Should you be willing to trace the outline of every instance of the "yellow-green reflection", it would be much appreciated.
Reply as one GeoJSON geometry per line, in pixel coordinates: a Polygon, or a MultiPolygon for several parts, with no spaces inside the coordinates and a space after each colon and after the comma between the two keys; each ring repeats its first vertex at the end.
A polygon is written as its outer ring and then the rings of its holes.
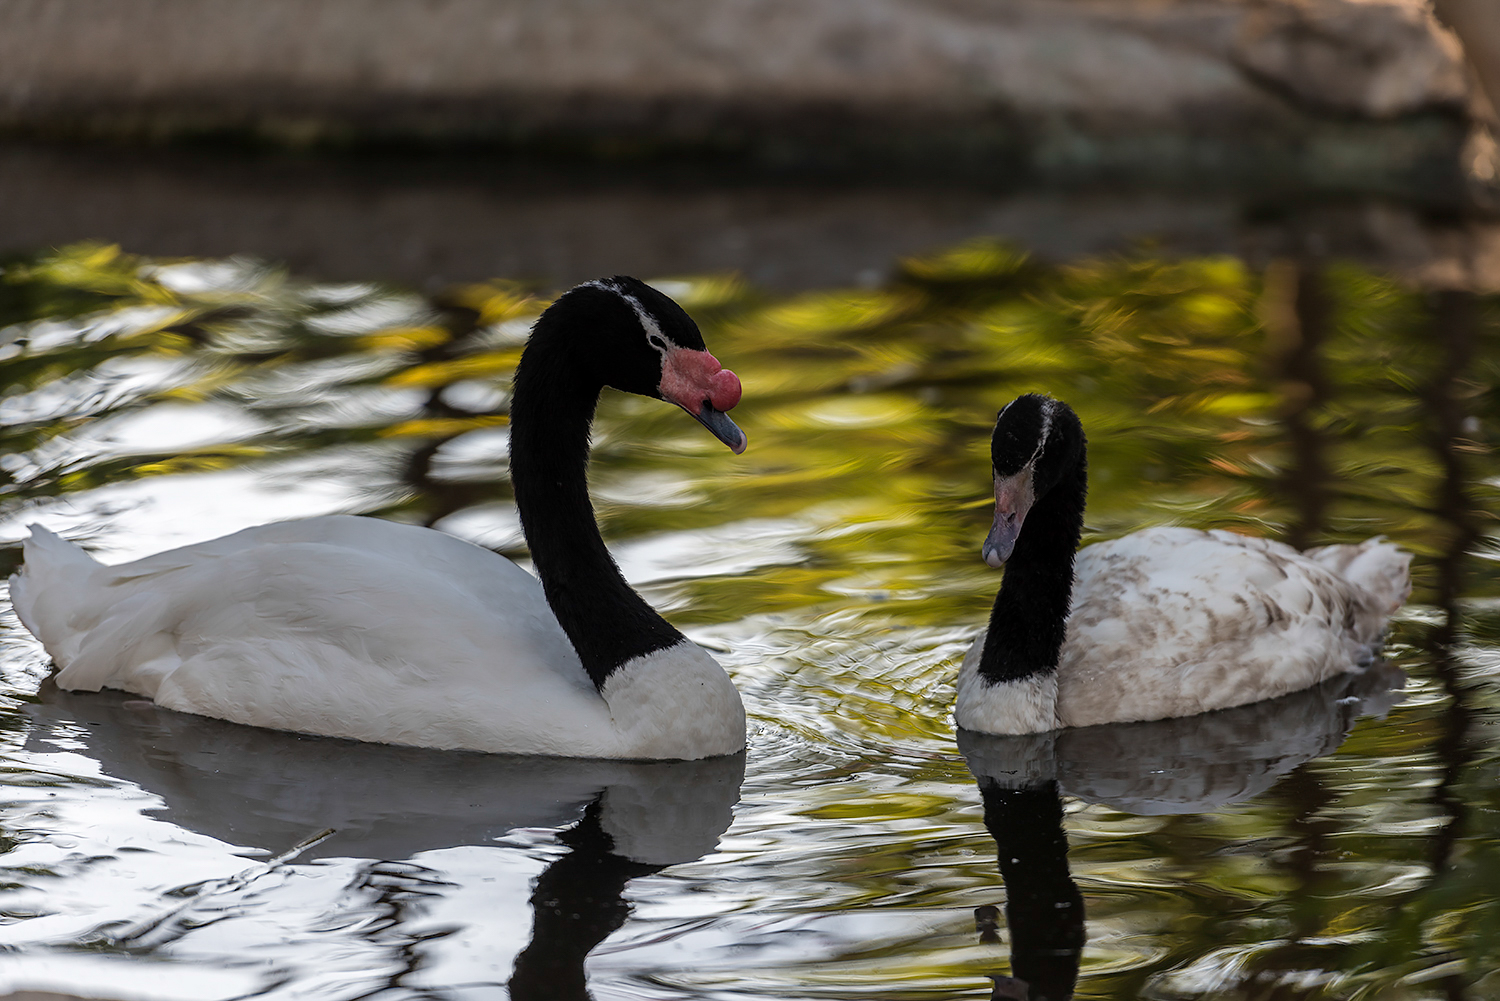
{"type": "MultiPolygon", "coordinates": [[[[900,781],[827,785],[788,804],[806,846],[829,846],[817,863],[826,894],[789,908],[972,906],[995,874],[978,841],[942,842],[973,806],[951,751],[947,681],[970,628],[983,617],[998,582],[976,555],[988,521],[987,440],[995,411],[1018,393],[1037,390],[1069,400],[1091,436],[1090,537],[1107,537],[1163,521],[1267,534],[1312,544],[1387,534],[1416,553],[1417,607],[1396,629],[1391,650],[1418,678],[1414,699],[1385,721],[1365,721],[1340,755],[1309,764],[1254,801],[1210,816],[1134,819],[1094,806],[1073,815],[1074,871],[1090,902],[1082,997],[1428,997],[1466,988],[1499,957],[1495,757],[1485,738],[1495,713],[1489,678],[1500,668],[1494,521],[1500,473],[1487,443],[1497,415],[1500,301],[1461,291],[1421,293],[1346,265],[1283,259],[1258,272],[1233,259],[1163,260],[1145,254],[1051,267],[994,243],[905,262],[888,286],[771,300],[728,278],[672,282],[715,353],[742,377],[749,452],[735,458],[671,407],[609,393],[595,429],[594,495],[606,536],[658,607],[726,647],[740,687],[766,722],[853,756],[875,747],[923,753],[883,763],[900,781]],[[890,844],[871,849],[872,824],[890,844]]],[[[6,515],[123,481],[264,465],[356,485],[359,510],[467,531],[513,556],[525,553],[508,512],[504,438],[509,377],[546,293],[497,280],[430,299],[382,286],[316,286],[249,262],[154,262],[92,245],[7,265],[1,284],[0,501],[6,515]],[[109,437],[155,409],[219,406],[239,423],[190,447],[147,448],[109,437]]],[[[793,977],[806,990],[970,982],[988,963],[952,928],[929,943],[886,943],[793,977]]]]}
{"type": "MultiPolygon", "coordinates": [[[[775,520],[790,548],[783,564],[704,578],[688,565],[666,599],[685,623],[876,596],[881,617],[942,625],[979,614],[995,583],[972,558],[986,518],[985,442],[994,411],[1019,392],[1038,389],[1070,400],[1091,434],[1090,533],[1099,538],[1166,521],[1328,541],[1387,533],[1425,557],[1436,555],[1448,530],[1435,506],[1446,457],[1434,449],[1435,391],[1463,407],[1475,440],[1455,443],[1478,512],[1493,507],[1493,469],[1479,429],[1493,407],[1493,303],[1477,299],[1460,377],[1438,386],[1452,360],[1440,303],[1349,267],[1315,270],[1328,305],[1317,325],[1299,322],[1295,298],[1309,266],[1284,261],[1257,275],[1232,259],[1168,261],[1136,256],[1047,268],[1001,246],[975,245],[907,264],[886,289],[819,293],[772,303],[723,278],[673,283],[720,357],[743,376],[747,394],[737,416],[751,433],[752,451],[737,460],[666,407],[608,394],[601,412],[593,477],[606,534],[616,540],[725,525],[725,538],[775,520]],[[1294,355],[1315,347],[1313,375],[1294,355]]],[[[8,505],[134,478],[320,456],[330,477],[361,470],[371,511],[431,523],[473,504],[507,497],[501,445],[467,460],[466,437],[504,429],[506,388],[529,323],[547,300],[500,281],[429,300],[378,287],[315,287],[248,263],[155,265],[103,247],[78,247],[6,269],[6,452],[8,505]],[[253,433],[160,454],[69,448],[78,432],[165,402],[229,401],[257,422],[253,433]]]]}

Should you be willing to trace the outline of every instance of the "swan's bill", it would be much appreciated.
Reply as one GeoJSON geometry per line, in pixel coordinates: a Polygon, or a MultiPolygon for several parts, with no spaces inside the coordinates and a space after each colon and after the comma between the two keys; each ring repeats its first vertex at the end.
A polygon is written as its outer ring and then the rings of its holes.
{"type": "Polygon", "coordinates": [[[741,454],[747,446],[746,436],[725,413],[739,403],[743,390],[738,377],[731,371],[724,369],[715,357],[707,351],[674,347],[666,347],[662,355],[662,371],[658,391],[663,400],[676,404],[695,418],[736,454],[741,454]]]}
{"type": "Polygon", "coordinates": [[[981,554],[986,564],[993,568],[999,568],[1009,559],[1021,531],[1024,520],[1035,499],[1033,480],[1033,464],[1029,463],[1018,472],[1010,476],[994,478],[995,514],[992,527],[982,547],[981,554]]]}
{"type": "Polygon", "coordinates": [[[705,402],[698,413],[693,416],[736,454],[742,454],[747,446],[747,439],[744,433],[727,414],[715,409],[705,402]]]}

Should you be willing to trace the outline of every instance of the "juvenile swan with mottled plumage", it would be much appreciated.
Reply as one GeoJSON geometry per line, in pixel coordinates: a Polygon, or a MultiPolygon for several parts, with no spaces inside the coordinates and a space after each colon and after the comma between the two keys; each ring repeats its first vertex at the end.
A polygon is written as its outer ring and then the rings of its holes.
{"type": "Polygon", "coordinates": [[[677,404],[738,454],[746,437],[724,413],[740,400],[740,382],[707,351],[697,326],[673,300],[636,279],[618,277],[580,285],[561,296],[539,317],[516,372],[511,410],[511,472],[518,510],[540,582],[507,559],[439,532],[372,518],[335,516],[263,526],[118,566],[106,566],[38,525],[26,545],[24,568],[11,579],[13,601],[22,621],[54,657],[59,687],[74,690],[124,689],[174,709],[262,727],[394,744],[573,757],[691,759],[734,753],[745,747],[744,707],[725,671],[703,650],[686,639],[627,585],[601,539],[587,491],[588,438],[598,396],[605,385],[677,404]]]}
{"type": "Polygon", "coordinates": [[[1372,661],[1387,621],[1409,595],[1409,554],[1378,538],[1299,552],[1283,544],[1224,531],[1157,528],[1087,547],[1075,557],[1083,523],[1087,481],[1085,436],[1077,415],[1063,402],[1028,393],[999,413],[991,444],[996,516],[981,553],[991,567],[1007,567],[986,631],[977,638],[960,668],[955,716],[961,728],[987,733],[1022,734],[1078,726],[1179,717],[1256,702],[1299,690],[1372,661]]]}

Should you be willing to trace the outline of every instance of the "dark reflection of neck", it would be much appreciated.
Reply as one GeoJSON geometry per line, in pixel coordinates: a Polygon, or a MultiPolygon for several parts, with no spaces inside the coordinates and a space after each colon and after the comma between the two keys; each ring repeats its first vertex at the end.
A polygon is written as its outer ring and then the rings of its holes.
{"type": "MultiPolygon", "coordinates": [[[[985,825],[996,842],[999,867],[1006,886],[1006,920],[1010,935],[1012,975],[1027,984],[1029,1001],[1065,1001],[1073,995],[1084,937],[1084,911],[1081,895],[1069,872],[1062,802],[1056,781],[1037,782],[1020,789],[1006,788],[991,778],[979,777],[978,782],[984,805],[985,825]]],[[[996,997],[1008,997],[997,986],[996,997]]]]}
{"type": "Polygon", "coordinates": [[[600,801],[593,802],[580,823],[558,836],[572,850],[541,873],[531,900],[535,914],[532,940],[517,958],[509,988],[512,1001],[585,1001],[589,1000],[583,963],[591,950],[623,924],[631,908],[621,897],[625,886],[632,878],[660,871],[664,866],[635,862],[613,853],[614,843],[600,825],[600,801]]]}

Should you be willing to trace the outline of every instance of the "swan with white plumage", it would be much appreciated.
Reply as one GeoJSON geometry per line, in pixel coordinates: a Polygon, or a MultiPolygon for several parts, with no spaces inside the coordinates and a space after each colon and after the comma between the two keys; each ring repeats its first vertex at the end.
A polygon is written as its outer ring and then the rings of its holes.
{"type": "Polygon", "coordinates": [[[1076,414],[1063,402],[1028,393],[999,413],[991,444],[996,518],[981,551],[988,565],[1007,568],[986,631],[977,638],[959,670],[955,719],[965,729],[994,734],[1038,733],[1066,727],[1178,717],[1275,698],[1371,662],[1389,618],[1409,596],[1409,554],[1380,539],[1299,552],[1283,544],[1224,531],[1156,527],[1078,551],[1087,489],[1086,438],[1076,414]]]}
{"type": "Polygon", "coordinates": [[[741,397],[740,381],[707,351],[697,326],[674,301],[637,279],[618,277],[580,285],[561,296],[539,317],[516,372],[511,410],[511,473],[518,509],[540,582],[505,558],[440,532],[373,518],[333,516],[263,526],[118,566],[105,566],[39,525],[26,543],[24,568],[11,579],[12,600],[22,621],[55,659],[59,687],[72,690],[124,689],[172,709],[277,729],[411,746],[575,757],[693,759],[740,752],[746,744],[743,703],[722,667],[658,615],[624,580],[600,537],[587,490],[588,433],[603,386],[674,402],[738,454],[745,436],[725,414],[741,397]]]}

